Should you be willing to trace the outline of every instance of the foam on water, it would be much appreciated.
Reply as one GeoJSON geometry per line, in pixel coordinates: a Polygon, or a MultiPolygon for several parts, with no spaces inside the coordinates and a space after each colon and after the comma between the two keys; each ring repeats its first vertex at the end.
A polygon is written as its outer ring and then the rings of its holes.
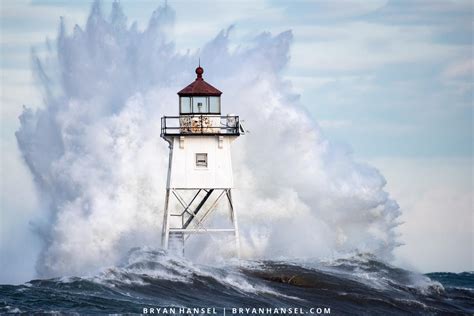
{"type": "MultiPolygon", "coordinates": [[[[332,312],[345,315],[362,314],[372,311],[386,315],[415,314],[473,314],[474,290],[464,291],[448,286],[442,291],[423,290],[426,285],[435,284],[429,278],[404,270],[395,268],[375,258],[368,260],[367,256],[358,256],[339,259],[337,263],[312,260],[305,263],[263,260],[246,260],[239,265],[232,261],[219,267],[198,264],[188,259],[176,258],[162,251],[144,247],[132,250],[117,267],[109,268],[91,277],[68,277],[30,281],[27,285],[0,285],[0,312],[21,311],[28,313],[74,312],[83,313],[138,313],[144,307],[187,306],[218,307],[222,316],[222,307],[242,306],[263,307],[295,307],[310,308],[316,305],[330,307],[332,312]],[[417,275],[422,282],[406,283],[402,280],[416,280],[417,275]],[[364,273],[348,273],[348,270],[367,271],[364,273]]],[[[469,286],[473,284],[467,274],[455,278],[447,277],[447,281],[461,281],[469,286]]]]}

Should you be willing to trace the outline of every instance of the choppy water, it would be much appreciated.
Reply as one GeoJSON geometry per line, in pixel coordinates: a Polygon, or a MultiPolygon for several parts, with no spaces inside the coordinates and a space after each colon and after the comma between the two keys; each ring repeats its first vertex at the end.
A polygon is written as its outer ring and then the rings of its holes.
{"type": "Polygon", "coordinates": [[[146,249],[133,249],[121,267],[110,268],[95,276],[89,277],[67,277],[44,280],[33,280],[21,285],[0,285],[0,313],[13,312],[141,313],[144,307],[215,307],[218,313],[223,313],[222,307],[302,307],[306,311],[313,307],[329,307],[332,314],[381,314],[385,315],[413,313],[418,314],[474,314],[474,273],[434,273],[426,275],[417,274],[388,265],[369,255],[361,255],[349,258],[323,262],[306,260],[294,261],[232,261],[216,266],[199,265],[182,258],[170,256],[161,251],[146,249]]]}

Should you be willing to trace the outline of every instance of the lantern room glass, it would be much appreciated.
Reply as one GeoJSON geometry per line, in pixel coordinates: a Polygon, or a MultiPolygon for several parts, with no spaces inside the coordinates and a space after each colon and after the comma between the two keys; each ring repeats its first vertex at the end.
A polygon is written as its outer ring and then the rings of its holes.
{"type": "Polygon", "coordinates": [[[209,113],[208,109],[207,98],[205,97],[192,97],[192,105],[193,103],[192,111],[193,113],[197,113],[201,114],[205,113],[209,113]]]}
{"type": "Polygon", "coordinates": [[[188,114],[192,113],[191,108],[191,97],[180,97],[180,113],[183,114],[188,114]]]}
{"type": "Polygon", "coordinates": [[[211,96],[210,98],[209,96],[209,112],[215,114],[220,114],[220,97],[215,96],[211,96]]]}
{"type": "Polygon", "coordinates": [[[220,103],[220,96],[181,96],[180,99],[180,114],[221,114],[220,103]]]}

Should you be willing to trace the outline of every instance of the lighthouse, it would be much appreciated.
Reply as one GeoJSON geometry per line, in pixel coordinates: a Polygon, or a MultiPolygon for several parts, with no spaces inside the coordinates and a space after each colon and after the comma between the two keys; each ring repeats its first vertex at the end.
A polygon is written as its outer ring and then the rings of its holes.
{"type": "Polygon", "coordinates": [[[162,231],[162,247],[179,254],[185,254],[185,246],[190,238],[203,234],[212,236],[225,234],[230,236],[235,246],[235,255],[240,256],[237,216],[232,197],[233,177],[231,159],[231,143],[243,133],[238,116],[232,115],[222,115],[221,108],[221,98],[222,92],[205,81],[203,77],[204,69],[200,65],[196,69],[196,79],[178,93],[179,99],[179,116],[165,116],[161,118],[161,136],[169,145],[169,159],[162,231]],[[220,213],[225,212],[224,220],[212,221],[213,216],[217,209],[220,213]]]}

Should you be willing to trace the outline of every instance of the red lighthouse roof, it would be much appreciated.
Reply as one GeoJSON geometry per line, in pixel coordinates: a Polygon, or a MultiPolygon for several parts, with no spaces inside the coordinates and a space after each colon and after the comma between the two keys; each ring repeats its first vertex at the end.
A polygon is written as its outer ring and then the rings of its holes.
{"type": "Polygon", "coordinates": [[[190,84],[180,91],[178,93],[179,96],[219,96],[223,93],[208,83],[203,80],[202,75],[204,71],[203,68],[199,66],[195,71],[197,75],[195,81],[190,84]]]}

